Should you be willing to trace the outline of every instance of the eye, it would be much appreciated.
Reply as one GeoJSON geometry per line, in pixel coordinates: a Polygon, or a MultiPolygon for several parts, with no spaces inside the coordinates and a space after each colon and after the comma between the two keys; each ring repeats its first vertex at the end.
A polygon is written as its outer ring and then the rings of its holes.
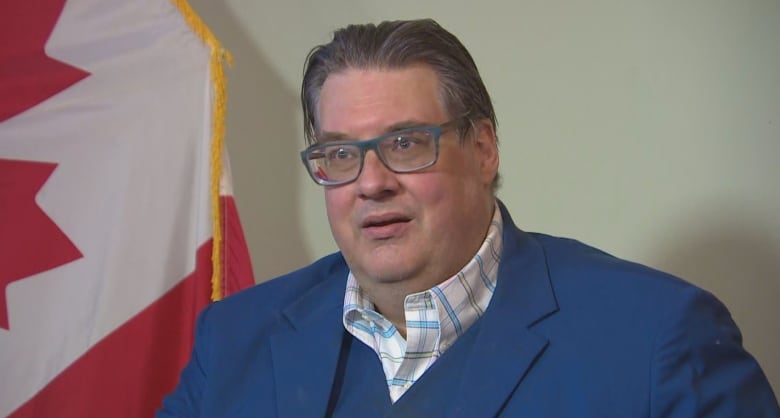
{"type": "Polygon", "coordinates": [[[392,150],[407,150],[413,147],[421,141],[417,138],[409,135],[400,135],[395,137],[392,146],[392,150]]]}
{"type": "Polygon", "coordinates": [[[356,158],[356,153],[352,149],[344,147],[335,147],[328,150],[326,154],[328,160],[335,161],[341,161],[356,158]]]}

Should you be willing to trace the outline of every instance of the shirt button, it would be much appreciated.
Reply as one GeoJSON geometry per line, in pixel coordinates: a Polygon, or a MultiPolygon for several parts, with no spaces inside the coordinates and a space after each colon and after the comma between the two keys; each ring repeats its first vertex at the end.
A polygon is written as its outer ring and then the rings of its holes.
{"type": "Polygon", "coordinates": [[[403,389],[409,389],[411,387],[412,383],[413,382],[406,382],[403,387],[405,388],[403,389]]]}

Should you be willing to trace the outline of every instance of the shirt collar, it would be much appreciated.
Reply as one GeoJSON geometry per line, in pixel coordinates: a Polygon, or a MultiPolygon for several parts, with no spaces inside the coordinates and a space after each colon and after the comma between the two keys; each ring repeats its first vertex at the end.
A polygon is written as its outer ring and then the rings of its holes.
{"type": "Polygon", "coordinates": [[[464,268],[454,276],[438,285],[433,287],[430,291],[438,308],[441,333],[439,346],[442,353],[461,335],[483,315],[489,304],[496,286],[498,267],[502,251],[502,233],[503,225],[500,212],[496,206],[488,233],[479,250],[464,268]]]}
{"type": "MultiPolygon", "coordinates": [[[[503,222],[497,204],[486,237],[477,253],[457,274],[429,290],[409,295],[405,299],[405,310],[415,310],[424,309],[434,303],[437,308],[441,332],[439,348],[444,351],[482,315],[489,305],[496,285],[498,267],[502,251],[502,238],[503,222]]],[[[379,325],[378,331],[395,329],[391,324],[376,311],[373,303],[363,291],[350,270],[345,293],[343,321],[348,331],[362,321],[370,322],[370,329],[379,325]]]]}

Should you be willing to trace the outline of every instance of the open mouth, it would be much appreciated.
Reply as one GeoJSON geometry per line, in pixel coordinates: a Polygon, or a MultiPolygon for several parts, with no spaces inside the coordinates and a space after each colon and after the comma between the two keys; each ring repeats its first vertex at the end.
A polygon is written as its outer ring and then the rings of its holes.
{"type": "Polygon", "coordinates": [[[361,224],[362,228],[376,227],[380,227],[396,223],[404,223],[409,222],[412,218],[398,214],[387,214],[383,215],[374,215],[366,217],[361,224]]]}
{"type": "Polygon", "coordinates": [[[406,216],[395,214],[386,214],[388,215],[373,216],[369,216],[361,223],[361,227],[371,239],[388,239],[401,235],[412,218],[406,216]]]}

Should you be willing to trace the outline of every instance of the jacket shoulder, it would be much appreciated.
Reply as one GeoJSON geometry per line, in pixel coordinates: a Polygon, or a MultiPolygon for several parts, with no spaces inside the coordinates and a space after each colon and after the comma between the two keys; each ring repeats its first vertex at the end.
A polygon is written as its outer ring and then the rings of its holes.
{"type": "Polygon", "coordinates": [[[554,283],[564,284],[570,281],[572,285],[577,284],[591,286],[608,285],[620,288],[624,285],[641,289],[655,288],[659,290],[676,291],[686,288],[698,288],[683,279],[673,275],[639,263],[625,260],[574,239],[557,237],[538,233],[529,233],[532,237],[541,247],[545,257],[549,272],[554,283]]]}

